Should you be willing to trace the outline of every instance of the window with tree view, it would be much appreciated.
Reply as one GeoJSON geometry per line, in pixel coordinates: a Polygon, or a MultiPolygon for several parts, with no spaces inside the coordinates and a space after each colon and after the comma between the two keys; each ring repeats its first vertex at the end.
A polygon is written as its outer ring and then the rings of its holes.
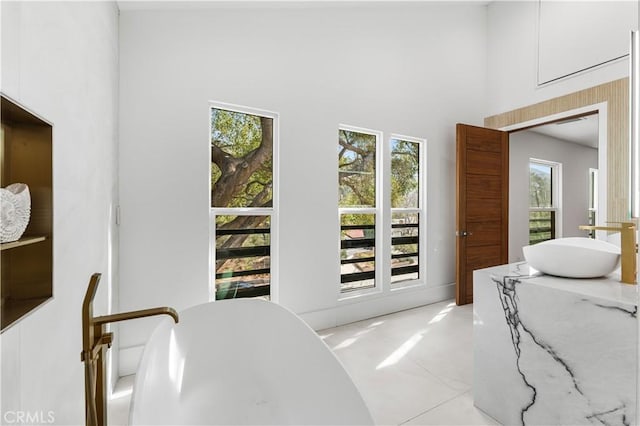
{"type": "Polygon", "coordinates": [[[421,166],[420,162],[422,142],[397,139],[391,139],[391,228],[391,282],[392,286],[406,281],[419,279],[420,233],[421,205],[423,201],[420,196],[421,166]]]}
{"type": "Polygon", "coordinates": [[[338,174],[339,196],[340,234],[341,291],[345,292],[375,288],[376,274],[376,222],[377,218],[376,201],[377,179],[377,147],[379,135],[355,129],[341,128],[338,135],[338,174]]]}
{"type": "Polygon", "coordinates": [[[558,172],[557,172],[559,164],[540,160],[530,160],[529,169],[529,244],[535,244],[544,241],[556,238],[556,230],[558,209],[557,196],[557,186],[558,172]]]}
{"type": "Polygon", "coordinates": [[[247,297],[270,297],[272,228],[274,179],[273,180],[274,118],[235,110],[230,110],[213,107],[211,113],[211,217],[215,231],[212,244],[213,263],[215,268],[214,289],[216,299],[247,297]]]}

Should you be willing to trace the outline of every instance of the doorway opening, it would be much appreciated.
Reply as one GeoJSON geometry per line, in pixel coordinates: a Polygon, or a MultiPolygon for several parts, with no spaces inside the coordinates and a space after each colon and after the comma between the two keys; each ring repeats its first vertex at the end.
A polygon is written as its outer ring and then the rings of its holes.
{"type": "Polygon", "coordinates": [[[601,216],[606,215],[606,206],[598,206],[598,200],[606,199],[606,184],[599,185],[597,178],[604,175],[597,172],[602,167],[600,160],[600,129],[601,114],[595,109],[586,113],[567,111],[567,117],[559,118],[530,127],[509,131],[509,263],[523,261],[522,247],[555,238],[591,236],[586,232],[578,229],[579,225],[596,224],[601,216]]]}
{"type": "MultiPolygon", "coordinates": [[[[603,102],[495,129],[458,124],[457,129],[456,250],[456,304],[464,304],[473,302],[473,271],[479,269],[522,260],[522,247],[530,244],[531,220],[531,206],[530,200],[531,161],[536,159],[538,164],[555,164],[556,183],[562,174],[562,165],[545,154],[524,153],[524,165],[515,168],[514,174],[520,172],[525,184],[514,188],[521,197],[523,211],[519,242],[510,241],[513,227],[510,221],[510,179],[509,142],[510,136],[517,140],[520,132],[529,136],[549,125],[561,126],[555,123],[582,121],[580,117],[597,116],[597,155],[590,147],[592,161],[586,166],[583,182],[585,189],[589,187],[590,169],[599,169],[596,188],[598,195],[595,211],[606,212],[607,201],[607,183],[605,179],[607,166],[607,103],[603,102]]],[[[545,206],[557,215],[551,221],[551,227],[555,237],[563,236],[564,219],[559,208],[562,202],[558,201],[553,205],[545,206]]],[[[589,207],[585,201],[583,218],[577,215],[575,226],[588,223],[589,207]]],[[[598,214],[595,219],[597,225],[606,221],[606,214],[598,214]]],[[[575,156],[569,154],[564,161],[575,164],[575,156]]],[[[562,185],[556,185],[556,199],[562,191],[562,185]]],[[[553,185],[549,185],[549,194],[554,193],[553,185]]],[[[537,132],[535,139],[546,137],[537,132]]],[[[588,189],[582,194],[588,199],[588,189]]],[[[535,220],[534,224],[540,225],[541,220],[535,220]]]]}
{"type": "MultiPolygon", "coordinates": [[[[486,129],[498,129],[506,133],[583,115],[598,113],[598,149],[597,198],[596,202],[598,214],[595,219],[597,225],[602,225],[607,221],[623,221],[629,218],[629,200],[628,119],[628,100],[629,82],[627,77],[606,83],[485,118],[484,125],[486,129]]],[[[460,211],[460,197],[456,195],[456,231],[458,235],[456,245],[456,300],[458,304],[470,303],[472,299],[472,280],[461,280],[469,275],[468,270],[492,266],[484,263],[479,267],[473,268],[473,258],[467,255],[465,248],[472,241],[464,227],[463,221],[458,219],[460,211]]],[[[605,238],[603,231],[596,231],[597,238],[605,238]]],[[[458,181],[456,192],[460,194],[461,186],[458,181]]],[[[508,257],[500,263],[507,263],[508,257]]],[[[457,172],[457,180],[462,175],[457,172]]]]}

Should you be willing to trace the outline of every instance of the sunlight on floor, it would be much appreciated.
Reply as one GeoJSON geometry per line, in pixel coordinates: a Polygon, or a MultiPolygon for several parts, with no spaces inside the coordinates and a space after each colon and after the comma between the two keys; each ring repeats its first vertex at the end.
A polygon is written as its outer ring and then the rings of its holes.
{"type": "Polygon", "coordinates": [[[345,339],[337,345],[331,348],[335,351],[346,348],[350,346],[358,340],[362,336],[370,332],[380,325],[384,323],[384,321],[378,321],[369,325],[367,328],[357,332],[351,337],[345,339]]]}
{"type": "Polygon", "coordinates": [[[428,324],[432,324],[436,323],[440,321],[455,307],[455,303],[451,303],[447,305],[447,307],[440,311],[435,317],[430,320],[428,324]]]}
{"type": "Polygon", "coordinates": [[[376,366],[376,370],[378,370],[395,364],[401,359],[410,351],[414,348],[416,344],[420,341],[427,332],[427,329],[426,331],[417,333],[412,336],[390,355],[384,360],[376,366]]]}
{"type": "Polygon", "coordinates": [[[338,350],[346,348],[350,346],[358,340],[358,338],[356,337],[351,337],[353,338],[348,338],[344,340],[340,343],[332,348],[333,351],[338,350]]]}
{"type": "Polygon", "coordinates": [[[324,340],[331,348],[342,345],[342,349],[333,351],[344,365],[369,407],[377,425],[401,425],[405,426],[426,425],[497,425],[492,419],[474,407],[471,387],[473,372],[472,366],[473,360],[472,340],[473,312],[472,305],[456,306],[452,300],[434,304],[344,326],[322,330],[321,335],[332,335],[324,340]],[[358,331],[375,329],[365,335],[357,336],[358,331]],[[349,339],[358,339],[352,342],[345,342],[349,339]]]}
{"type": "MultiPolygon", "coordinates": [[[[428,331],[429,330],[423,330],[413,335],[399,347],[390,355],[379,364],[376,367],[376,371],[395,364],[405,356],[412,350],[428,331]]],[[[455,306],[455,303],[449,303],[445,308],[438,312],[428,323],[429,325],[437,323],[447,316],[455,306]]]]}

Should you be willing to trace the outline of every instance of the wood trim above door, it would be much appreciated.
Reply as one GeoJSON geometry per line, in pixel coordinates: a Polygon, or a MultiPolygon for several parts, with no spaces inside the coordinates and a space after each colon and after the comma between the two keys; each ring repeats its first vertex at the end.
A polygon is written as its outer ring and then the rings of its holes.
{"type": "Polygon", "coordinates": [[[628,78],[623,78],[517,109],[485,118],[484,125],[489,128],[500,129],[532,121],[541,118],[601,103],[607,103],[607,129],[606,158],[607,206],[606,217],[608,221],[623,221],[628,220],[629,203],[629,180],[628,169],[629,147],[629,103],[628,78]]]}

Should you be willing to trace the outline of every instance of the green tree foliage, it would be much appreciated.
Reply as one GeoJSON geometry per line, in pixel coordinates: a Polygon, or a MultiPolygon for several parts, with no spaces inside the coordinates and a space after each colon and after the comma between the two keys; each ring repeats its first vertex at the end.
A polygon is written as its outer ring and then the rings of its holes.
{"type": "Polygon", "coordinates": [[[391,202],[392,208],[417,208],[419,205],[418,195],[419,183],[419,143],[397,140],[393,140],[391,144],[391,202]]]}
{"type": "Polygon", "coordinates": [[[272,205],[273,161],[273,142],[272,119],[236,112],[218,109],[212,109],[211,116],[211,142],[212,154],[211,163],[212,207],[266,207],[272,205]]]}
{"type": "Polygon", "coordinates": [[[339,162],[339,207],[375,207],[376,189],[376,136],[372,135],[344,130],[339,130],[338,158],[339,162]]]}
{"type": "MultiPolygon", "coordinates": [[[[531,208],[549,208],[553,206],[552,202],[552,167],[547,165],[530,163],[530,169],[529,202],[531,208]]],[[[529,215],[529,243],[533,244],[553,238],[554,220],[554,212],[546,211],[531,211],[529,215]]]]}
{"type": "MultiPolygon", "coordinates": [[[[273,191],[273,120],[269,118],[214,108],[211,112],[211,207],[237,208],[248,207],[272,207],[273,191]]],[[[216,219],[217,229],[252,229],[269,227],[269,216],[239,216],[217,215],[216,219]]],[[[216,245],[218,249],[224,248],[263,245],[269,245],[269,234],[241,234],[216,238],[216,245]]],[[[217,261],[216,270],[219,272],[230,268],[235,260],[217,261]]]]}
{"type": "Polygon", "coordinates": [[[551,167],[537,164],[530,164],[530,178],[529,197],[530,207],[539,208],[547,208],[552,206],[552,192],[551,171],[551,167]]]}
{"type": "MultiPolygon", "coordinates": [[[[338,160],[339,207],[375,207],[376,203],[376,136],[357,132],[339,129],[338,160]]],[[[346,214],[341,217],[342,225],[375,225],[375,215],[346,214]]],[[[374,231],[370,229],[366,231],[370,233],[374,231]]]]}

